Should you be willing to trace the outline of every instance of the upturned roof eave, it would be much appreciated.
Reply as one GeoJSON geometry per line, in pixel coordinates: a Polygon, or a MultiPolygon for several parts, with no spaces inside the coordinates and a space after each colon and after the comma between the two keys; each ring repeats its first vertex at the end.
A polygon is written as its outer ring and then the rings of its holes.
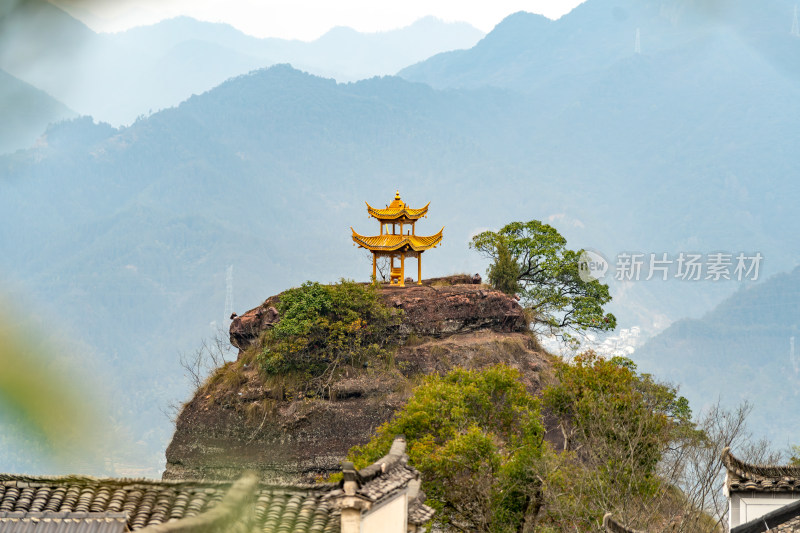
{"type": "Polygon", "coordinates": [[[365,202],[367,209],[369,215],[381,221],[395,221],[401,218],[415,221],[426,215],[430,204],[430,202],[423,207],[418,209],[412,209],[407,207],[397,208],[393,208],[389,207],[381,209],[372,207],[368,202],[365,202]]]}
{"type": "Polygon", "coordinates": [[[410,249],[416,252],[422,252],[437,246],[441,241],[444,227],[436,234],[428,236],[404,235],[394,235],[364,236],[358,233],[351,227],[353,243],[371,251],[379,251],[386,252],[397,251],[406,246],[410,249]],[[396,242],[381,244],[370,243],[367,239],[375,239],[382,238],[387,241],[390,238],[398,238],[396,242]],[[431,241],[429,242],[419,242],[421,241],[431,241]]]}
{"type": "Polygon", "coordinates": [[[795,492],[800,491],[800,466],[780,465],[761,465],[748,463],[734,456],[728,446],[722,451],[722,460],[727,472],[726,485],[729,492],[748,492],[752,491],[769,492],[795,492]]]}

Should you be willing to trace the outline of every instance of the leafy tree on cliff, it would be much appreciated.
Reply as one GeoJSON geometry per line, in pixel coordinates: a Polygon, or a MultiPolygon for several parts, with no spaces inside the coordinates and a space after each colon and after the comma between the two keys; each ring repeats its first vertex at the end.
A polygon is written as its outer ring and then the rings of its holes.
{"type": "Polygon", "coordinates": [[[528,222],[511,222],[497,232],[486,231],[474,236],[469,246],[493,260],[489,273],[489,278],[495,286],[503,290],[509,285],[505,277],[508,271],[506,249],[517,266],[517,279],[524,306],[532,310],[537,324],[545,326],[555,333],[563,335],[571,331],[595,330],[600,331],[613,330],[616,326],[616,319],[613,314],[604,313],[603,307],[611,300],[608,286],[595,279],[584,280],[579,274],[579,260],[582,250],[574,251],[566,248],[566,239],[554,228],[535,219],[528,222]]]}
{"type": "MultiPolygon", "coordinates": [[[[698,446],[700,435],[691,420],[691,411],[686,399],[678,395],[675,387],[655,381],[650,375],[637,373],[635,364],[631,360],[621,357],[605,359],[590,351],[576,356],[571,362],[559,361],[555,364],[557,383],[546,388],[543,394],[544,405],[557,417],[564,439],[564,451],[550,458],[545,496],[548,500],[545,521],[550,520],[572,530],[585,530],[599,525],[605,512],[612,511],[630,525],[641,520],[654,522],[684,500],[674,496],[676,480],[670,478],[680,465],[673,464],[670,469],[664,460],[671,451],[686,446],[698,446]]],[[[682,513],[686,518],[690,513],[684,509],[682,513]]]]}
{"type": "Polygon", "coordinates": [[[351,450],[350,457],[358,467],[364,467],[387,453],[395,436],[404,434],[408,444],[407,450],[411,463],[421,471],[429,504],[436,509],[435,521],[447,529],[488,533],[510,533],[518,531],[537,514],[541,504],[541,484],[535,468],[542,456],[544,430],[540,420],[539,401],[528,393],[520,381],[518,372],[504,365],[498,365],[482,371],[456,369],[444,376],[430,375],[415,390],[407,405],[389,422],[382,425],[369,443],[351,450]]]}
{"type": "Polygon", "coordinates": [[[491,265],[488,271],[488,279],[491,285],[501,291],[512,296],[519,292],[521,288],[519,280],[520,268],[518,264],[512,256],[511,252],[505,239],[498,239],[496,246],[497,253],[495,262],[491,265]]]}

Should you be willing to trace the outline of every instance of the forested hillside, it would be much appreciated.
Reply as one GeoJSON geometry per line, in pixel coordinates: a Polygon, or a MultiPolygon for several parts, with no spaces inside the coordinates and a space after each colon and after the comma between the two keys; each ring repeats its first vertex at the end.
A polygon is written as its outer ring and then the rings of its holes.
{"type": "Polygon", "coordinates": [[[3,119],[0,123],[0,153],[5,153],[18,149],[30,147],[44,130],[49,123],[74,117],[75,113],[64,105],[47,94],[12,76],[0,69],[0,115],[3,119]]]}
{"type": "Polygon", "coordinates": [[[442,51],[470,47],[484,35],[466,23],[447,23],[431,17],[419,20],[407,27],[380,33],[360,33],[349,28],[335,28],[311,42],[249,36],[226,24],[203,22],[187,17],[179,17],[117,33],[97,33],[50,2],[36,0],[11,4],[0,9],[0,68],[52,95],[78,112],[115,125],[129,125],[137,118],[177,104],[194,94],[205,92],[229,78],[275,64],[290,63],[300,70],[347,81],[394,73],[404,67],[442,51]]]}
{"type": "Polygon", "coordinates": [[[800,267],[790,272],[774,276],[760,284],[739,290],[701,318],[679,320],[637,350],[635,357],[647,370],[680,383],[682,392],[699,407],[712,401],[717,394],[725,404],[735,405],[746,400],[754,405],[750,424],[759,434],[773,442],[777,448],[785,449],[797,439],[796,428],[800,420],[796,409],[800,379],[800,267]]]}
{"type": "Polygon", "coordinates": [[[403,70],[399,74],[408,80],[425,82],[435,87],[476,87],[491,86],[512,88],[531,93],[564,76],[601,71],[637,52],[650,57],[666,53],[686,59],[690,56],[703,56],[710,41],[716,40],[720,33],[730,33],[753,53],[785,75],[795,78],[800,74],[800,61],[796,52],[798,37],[791,34],[794,3],[789,0],[771,0],[755,4],[746,0],[714,2],[674,0],[585,1],[567,15],[554,21],[539,15],[521,12],[509,16],[472,49],[445,52],[403,70]]]}

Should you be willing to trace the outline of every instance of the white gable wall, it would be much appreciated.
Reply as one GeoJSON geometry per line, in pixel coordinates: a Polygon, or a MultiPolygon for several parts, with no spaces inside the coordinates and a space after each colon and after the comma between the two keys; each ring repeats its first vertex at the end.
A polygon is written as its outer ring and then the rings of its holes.
{"type": "Polygon", "coordinates": [[[407,528],[408,508],[406,491],[402,491],[391,499],[371,509],[361,517],[361,533],[407,533],[407,528]]]}
{"type": "Polygon", "coordinates": [[[732,528],[748,522],[800,499],[800,495],[795,494],[760,492],[748,492],[744,493],[735,493],[730,495],[729,505],[730,515],[730,527],[732,528]]]}

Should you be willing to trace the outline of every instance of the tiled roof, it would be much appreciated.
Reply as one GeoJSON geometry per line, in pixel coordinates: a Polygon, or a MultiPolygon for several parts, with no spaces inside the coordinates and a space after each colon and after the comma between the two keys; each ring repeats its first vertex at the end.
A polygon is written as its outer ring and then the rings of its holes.
{"type": "Polygon", "coordinates": [[[420,480],[416,479],[409,483],[409,491],[408,495],[409,501],[408,519],[410,523],[417,525],[422,525],[433,517],[434,513],[434,509],[424,504],[426,498],[424,492],[420,492],[420,480]]]}
{"type": "Polygon", "coordinates": [[[723,451],[722,456],[723,463],[727,470],[727,487],[730,492],[791,492],[800,491],[800,467],[792,466],[766,465],[754,465],[742,461],[731,454],[730,449],[726,447],[723,451]]]}
{"type": "Polygon", "coordinates": [[[404,488],[408,487],[408,504],[409,522],[416,525],[420,525],[427,521],[433,516],[434,510],[428,506],[424,504],[425,496],[419,489],[420,473],[408,464],[408,457],[405,453],[406,440],[398,436],[394,441],[389,453],[371,465],[356,471],[352,463],[343,463],[344,493],[348,492],[348,482],[355,484],[356,488],[353,494],[372,504],[377,504],[404,488]]]}
{"type": "Polygon", "coordinates": [[[429,203],[424,206],[423,208],[415,209],[408,208],[406,204],[394,206],[395,202],[393,204],[384,209],[374,208],[367,203],[368,214],[380,220],[397,220],[403,218],[410,220],[416,220],[426,215],[429,207],[429,203]]]}
{"type": "Polygon", "coordinates": [[[393,444],[390,453],[368,467],[357,471],[347,462],[344,468],[344,480],[341,484],[269,485],[259,483],[255,475],[247,474],[236,482],[186,481],[99,478],[75,476],[41,477],[0,474],[0,531],[5,532],[3,519],[17,527],[37,525],[37,529],[13,529],[14,533],[24,532],[69,533],[114,533],[127,530],[148,533],[215,533],[220,532],[257,533],[339,533],[341,528],[341,509],[355,499],[365,504],[359,507],[365,509],[407,490],[409,523],[420,525],[431,518],[434,510],[424,505],[424,494],[419,491],[419,472],[407,464],[404,439],[398,437],[393,444]],[[61,529],[40,529],[37,520],[57,516],[63,521],[47,523],[61,529]],[[100,524],[103,519],[107,525],[116,522],[118,529],[89,529],[100,524]],[[67,517],[84,521],[67,523],[67,517]],[[63,527],[77,524],[78,529],[63,527]]]}
{"type": "Polygon", "coordinates": [[[4,533],[120,533],[128,531],[126,525],[127,515],[123,513],[102,512],[98,513],[70,512],[47,512],[2,511],[0,515],[0,530],[4,533]]]}
{"type": "Polygon", "coordinates": [[[407,246],[414,251],[423,251],[431,248],[439,244],[442,239],[443,228],[436,234],[429,236],[407,235],[397,235],[387,234],[375,236],[364,236],[359,234],[351,227],[353,241],[360,246],[375,251],[395,251],[407,246]]]}
{"type": "MultiPolygon", "coordinates": [[[[0,475],[0,512],[103,512],[126,513],[129,530],[136,531],[151,526],[201,515],[215,509],[234,485],[230,482],[182,481],[164,481],[136,479],[106,479],[72,476],[46,478],[42,477],[0,475]]],[[[319,485],[269,486],[252,482],[250,493],[253,531],[334,533],[340,531],[339,511],[329,502],[331,493],[338,487],[333,484],[319,485]]]]}

